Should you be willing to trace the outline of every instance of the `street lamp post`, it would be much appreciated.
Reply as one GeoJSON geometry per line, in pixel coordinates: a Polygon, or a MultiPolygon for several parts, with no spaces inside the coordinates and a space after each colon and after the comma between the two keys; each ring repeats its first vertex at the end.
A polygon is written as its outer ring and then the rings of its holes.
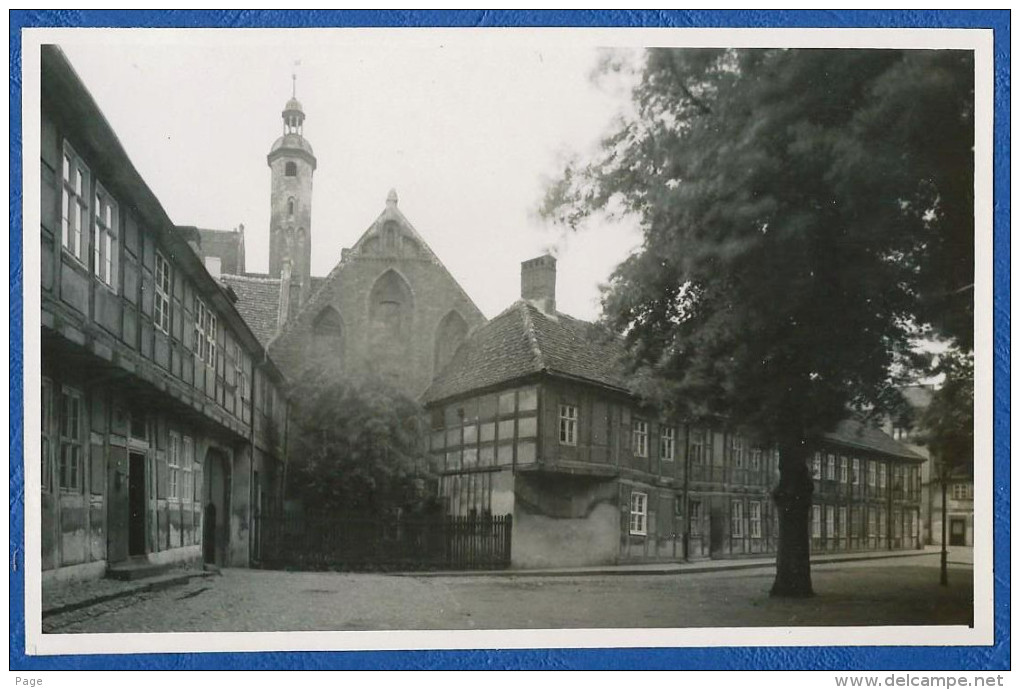
{"type": "Polygon", "coordinates": [[[948,586],[948,575],[947,564],[948,560],[947,539],[947,502],[948,468],[946,462],[942,461],[939,464],[939,469],[941,488],[941,512],[942,516],[941,533],[940,585],[944,586],[948,586]]]}

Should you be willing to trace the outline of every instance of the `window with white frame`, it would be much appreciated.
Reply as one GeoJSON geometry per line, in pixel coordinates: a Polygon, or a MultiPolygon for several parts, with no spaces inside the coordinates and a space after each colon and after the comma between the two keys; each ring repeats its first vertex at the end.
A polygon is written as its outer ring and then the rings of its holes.
{"type": "Polygon", "coordinates": [[[82,396],[80,392],[72,388],[64,387],[61,394],[59,484],[61,490],[80,491],[82,487],[82,457],[83,453],[82,426],[82,396]]]}
{"type": "Polygon", "coordinates": [[[825,513],[825,517],[826,523],[825,528],[826,538],[833,538],[835,535],[835,507],[830,505],[831,506],[826,506],[825,513]]]}
{"type": "Polygon", "coordinates": [[[821,480],[822,476],[822,455],[819,451],[814,454],[812,465],[812,478],[816,480],[821,480]]]}
{"type": "Polygon", "coordinates": [[[89,226],[89,170],[67,142],[64,146],[62,164],[61,219],[62,235],[62,247],[78,261],[85,262],[85,243],[86,233],[89,226]]]}
{"type": "Polygon", "coordinates": [[[660,452],[661,461],[670,462],[674,460],[676,431],[675,427],[669,426],[663,426],[661,429],[660,452]]]}
{"type": "Polygon", "coordinates": [[[840,461],[840,477],[839,479],[840,483],[845,484],[849,483],[849,459],[845,456],[840,456],[839,463],[840,461]]]}
{"type": "Polygon", "coordinates": [[[876,463],[872,461],[867,462],[867,478],[868,486],[872,488],[876,487],[876,480],[877,470],[876,463]]]}
{"type": "Polygon", "coordinates": [[[759,448],[752,448],[750,456],[750,468],[754,471],[759,471],[762,466],[763,451],[759,448]]]}
{"type": "Polygon", "coordinates": [[[836,480],[836,456],[833,454],[829,454],[826,459],[825,474],[825,480],[836,480]]]}
{"type": "Polygon", "coordinates": [[[182,486],[181,497],[187,502],[192,502],[194,495],[193,485],[194,469],[194,445],[192,437],[186,435],[182,437],[182,444],[183,454],[181,470],[182,486]]]}
{"type": "Polygon", "coordinates": [[[739,435],[733,434],[730,438],[730,460],[734,468],[744,468],[744,445],[743,440],[739,435]]]}
{"type": "Polygon", "coordinates": [[[952,498],[955,500],[965,500],[972,498],[971,489],[971,485],[967,483],[954,483],[952,486],[952,498]]]}
{"type": "Polygon", "coordinates": [[[630,515],[629,528],[630,534],[637,535],[646,535],[647,531],[647,494],[640,492],[632,491],[630,499],[630,515]]]}
{"type": "Polygon", "coordinates": [[[878,526],[879,538],[884,539],[887,535],[887,514],[885,508],[880,508],[878,515],[878,526]]]}
{"type": "Polygon", "coordinates": [[[577,441],[577,416],[578,410],[576,406],[565,404],[559,404],[559,444],[575,446],[577,441]]]}
{"type": "Polygon", "coordinates": [[[731,501],[731,536],[735,538],[742,538],[744,535],[744,525],[743,502],[738,500],[731,501]]]}
{"type": "Polygon", "coordinates": [[[818,505],[812,505],[812,531],[811,533],[813,538],[821,538],[821,507],[818,505]]]}
{"type": "Polygon", "coordinates": [[[52,488],[51,465],[51,456],[53,444],[51,439],[52,429],[53,383],[47,379],[43,379],[41,389],[41,415],[40,419],[41,437],[41,486],[43,491],[48,491],[52,488]]]}
{"type": "Polygon", "coordinates": [[[195,352],[200,359],[210,366],[215,366],[216,358],[217,316],[196,296],[195,301],[195,352]]]}
{"type": "Polygon", "coordinates": [[[749,516],[750,538],[758,539],[762,537],[762,506],[760,502],[756,501],[749,502],[749,516]]]}
{"type": "Polygon", "coordinates": [[[181,448],[180,437],[174,432],[170,432],[169,437],[168,468],[168,497],[173,500],[179,499],[181,495],[180,476],[181,448]]]}
{"type": "Polygon", "coordinates": [[[116,291],[118,266],[117,204],[101,185],[97,182],[93,210],[94,215],[93,250],[93,269],[94,275],[110,288],[116,291]]]}
{"type": "Polygon", "coordinates": [[[848,535],[848,514],[846,506],[840,506],[838,513],[838,533],[841,538],[846,538],[848,535]]]}
{"type": "MultiPolygon", "coordinates": [[[[157,329],[168,334],[170,329],[170,296],[171,292],[170,273],[170,263],[157,251],[155,257],[155,287],[154,310],[154,324],[157,329]]],[[[196,352],[199,344],[196,342],[196,352]]]]}
{"type": "Polygon", "coordinates": [[[883,463],[879,463],[878,471],[879,487],[881,489],[885,489],[887,485],[887,466],[883,463]]]}
{"type": "Polygon", "coordinates": [[[704,460],[705,446],[705,432],[701,429],[694,428],[690,430],[690,459],[693,464],[702,464],[704,460]]]}
{"type": "Polygon", "coordinates": [[[637,457],[648,457],[648,425],[646,421],[635,418],[633,422],[633,443],[634,455],[637,457]]]}
{"type": "Polygon", "coordinates": [[[876,537],[877,531],[877,510],[871,507],[868,511],[868,537],[872,538],[876,537]]]}
{"type": "Polygon", "coordinates": [[[853,485],[856,486],[860,484],[860,459],[856,457],[852,458],[851,473],[851,480],[853,485]]]}

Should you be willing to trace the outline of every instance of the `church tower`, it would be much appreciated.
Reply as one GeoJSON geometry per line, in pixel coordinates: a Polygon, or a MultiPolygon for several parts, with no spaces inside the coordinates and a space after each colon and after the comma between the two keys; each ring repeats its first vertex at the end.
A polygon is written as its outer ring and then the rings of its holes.
{"type": "Polygon", "coordinates": [[[316,168],[316,160],[311,146],[303,135],[304,110],[296,97],[296,77],[295,90],[282,113],[284,134],[274,142],[266,159],[271,170],[271,206],[269,275],[281,279],[280,326],[296,314],[297,309],[306,302],[310,293],[310,230],[313,174],[316,168]]]}

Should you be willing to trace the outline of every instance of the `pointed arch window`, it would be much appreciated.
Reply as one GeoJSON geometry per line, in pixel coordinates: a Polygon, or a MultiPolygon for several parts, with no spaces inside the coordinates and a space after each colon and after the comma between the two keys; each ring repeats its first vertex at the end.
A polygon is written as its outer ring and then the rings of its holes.
{"type": "Polygon", "coordinates": [[[441,371],[449,362],[457,350],[466,338],[468,330],[467,322],[457,311],[450,311],[441,321],[436,332],[434,348],[434,373],[441,371]]]}
{"type": "Polygon", "coordinates": [[[338,362],[342,359],[343,351],[343,329],[339,313],[332,307],[326,307],[315,318],[312,329],[313,357],[320,360],[325,359],[338,362]]]}

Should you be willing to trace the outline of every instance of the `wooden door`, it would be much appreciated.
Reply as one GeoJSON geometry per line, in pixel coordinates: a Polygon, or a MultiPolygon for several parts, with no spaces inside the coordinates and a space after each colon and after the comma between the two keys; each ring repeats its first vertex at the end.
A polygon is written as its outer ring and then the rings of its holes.
{"type": "Polygon", "coordinates": [[[125,560],[128,556],[129,526],[129,493],[128,482],[129,474],[127,453],[125,448],[112,446],[109,449],[109,460],[107,464],[107,495],[106,499],[107,515],[107,559],[110,564],[125,560]]]}
{"type": "Polygon", "coordinates": [[[147,505],[145,492],[146,484],[146,459],[144,455],[139,453],[129,453],[128,509],[128,549],[131,556],[142,555],[146,554],[146,531],[147,505]]]}

